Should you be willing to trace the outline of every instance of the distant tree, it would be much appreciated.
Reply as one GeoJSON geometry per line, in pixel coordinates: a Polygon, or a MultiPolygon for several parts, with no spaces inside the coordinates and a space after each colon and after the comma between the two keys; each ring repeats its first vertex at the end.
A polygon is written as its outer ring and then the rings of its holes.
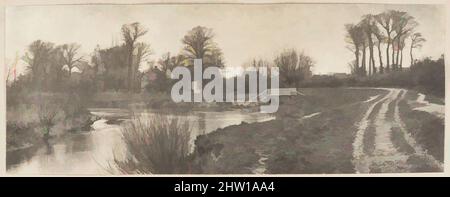
{"type": "Polygon", "coordinates": [[[300,54],[294,49],[290,49],[284,51],[275,58],[274,63],[279,69],[280,77],[280,82],[282,87],[289,87],[293,85],[297,88],[302,80],[308,79],[312,75],[311,70],[314,64],[313,59],[302,52],[300,54]]]}
{"type": "Polygon", "coordinates": [[[351,24],[346,24],[345,27],[347,31],[346,41],[354,46],[349,48],[354,52],[355,58],[355,69],[358,71],[355,73],[361,74],[361,72],[362,68],[360,68],[359,59],[360,55],[360,51],[363,47],[364,41],[365,43],[364,33],[361,27],[357,25],[351,24]]]}
{"type": "Polygon", "coordinates": [[[411,65],[413,65],[414,64],[413,51],[414,48],[421,48],[424,41],[425,43],[426,39],[424,38],[423,37],[421,33],[415,33],[411,35],[411,40],[410,53],[410,57],[411,65]]]}
{"type": "Polygon", "coordinates": [[[171,56],[170,52],[166,52],[158,61],[158,64],[162,72],[167,74],[168,72],[172,70],[176,67],[179,66],[183,66],[183,63],[185,59],[186,58],[182,55],[171,56]]]}
{"type": "Polygon", "coordinates": [[[172,84],[172,80],[169,76],[171,70],[178,66],[184,66],[184,61],[185,57],[182,55],[177,55],[173,56],[168,52],[164,54],[163,54],[161,58],[157,61],[157,65],[153,66],[151,66],[149,70],[146,74],[149,78],[146,88],[149,91],[158,91],[165,92],[170,91],[170,85],[172,84]]]}
{"type": "Polygon", "coordinates": [[[398,11],[393,11],[392,13],[392,17],[393,23],[392,27],[396,34],[392,41],[396,43],[397,48],[392,51],[392,57],[394,69],[397,69],[399,66],[399,56],[402,37],[409,33],[417,26],[417,22],[413,19],[415,18],[411,16],[406,12],[398,11]],[[397,56],[394,55],[397,54],[397,56]]]}
{"type": "Polygon", "coordinates": [[[141,62],[147,58],[151,53],[150,45],[149,45],[145,43],[137,43],[136,46],[136,55],[133,56],[135,60],[134,63],[134,65],[132,69],[132,78],[134,83],[135,84],[131,86],[133,87],[135,92],[138,91],[140,91],[140,87],[142,76],[140,72],[139,73],[139,68],[141,64],[141,62]]]}
{"type": "Polygon", "coordinates": [[[200,26],[195,27],[186,34],[182,40],[184,47],[185,56],[190,59],[202,59],[204,67],[212,66],[223,67],[224,65],[222,54],[221,50],[217,46],[213,41],[214,35],[212,29],[200,26]]]}
{"type": "MultiPolygon", "coordinates": [[[[382,73],[384,72],[383,62],[381,48],[381,44],[385,42],[386,38],[386,37],[377,25],[374,25],[373,28],[373,33],[377,39],[377,45],[379,61],[379,72],[382,73]]],[[[375,18],[376,20],[376,17],[375,18]]]]}
{"type": "Polygon", "coordinates": [[[406,34],[402,36],[401,36],[399,40],[398,46],[398,50],[401,52],[397,53],[397,60],[399,55],[400,57],[400,59],[398,63],[396,64],[398,64],[400,69],[402,68],[403,62],[403,50],[405,46],[405,42],[407,37],[410,37],[408,36],[410,35],[406,34]]]}
{"type": "MultiPolygon", "coordinates": [[[[362,51],[361,68],[361,75],[366,76],[367,74],[366,57],[366,49],[368,45],[367,35],[364,33],[362,35],[363,40],[362,38],[362,45],[361,49],[362,51]]],[[[365,31],[362,29],[363,33],[365,31]]]]}
{"type": "Polygon", "coordinates": [[[348,63],[348,68],[349,66],[352,75],[358,75],[359,69],[359,67],[357,65],[357,60],[354,60],[348,63]]]}
{"type": "Polygon", "coordinates": [[[49,60],[50,70],[49,75],[46,79],[48,80],[48,84],[49,88],[50,88],[57,91],[64,90],[65,83],[64,78],[64,65],[66,65],[64,55],[63,57],[63,52],[60,44],[60,46],[55,47],[50,54],[51,58],[49,60]]]}
{"type": "Polygon", "coordinates": [[[272,63],[264,59],[259,59],[255,58],[250,61],[252,62],[248,62],[243,65],[244,68],[248,67],[261,68],[268,68],[272,67],[272,63]]]}
{"type": "MultiPolygon", "coordinates": [[[[247,67],[252,67],[256,69],[257,75],[256,77],[259,82],[261,75],[259,68],[266,69],[267,73],[265,73],[268,77],[271,76],[271,69],[273,65],[271,62],[264,59],[254,59],[248,64],[244,64],[244,68],[247,67]]],[[[257,85],[258,92],[263,91],[265,91],[260,89],[260,85],[258,82],[257,85]]],[[[246,78],[246,86],[249,86],[249,83],[246,78]]],[[[270,84],[267,84],[267,87],[264,88],[270,88],[270,84]]],[[[248,87],[247,89],[249,89],[248,87]]]]}
{"type": "Polygon", "coordinates": [[[52,57],[53,48],[54,44],[49,42],[45,42],[38,40],[32,43],[28,46],[28,50],[23,58],[24,61],[28,64],[28,68],[31,72],[31,78],[32,84],[42,88],[42,82],[46,77],[50,65],[49,63],[52,57]]]}
{"type": "Polygon", "coordinates": [[[371,72],[376,73],[375,63],[373,51],[374,46],[373,37],[372,37],[374,33],[376,25],[375,18],[373,15],[369,14],[364,16],[363,17],[359,25],[360,25],[364,32],[367,40],[369,51],[369,73],[367,74],[371,75],[373,73],[371,72]]]}
{"type": "Polygon", "coordinates": [[[212,48],[211,52],[206,54],[204,58],[205,63],[204,63],[206,67],[213,66],[220,67],[224,67],[225,64],[222,51],[217,47],[213,47],[215,48],[212,48]]]}
{"type": "Polygon", "coordinates": [[[125,44],[126,52],[127,56],[127,77],[128,77],[127,81],[128,91],[132,91],[133,89],[133,80],[134,82],[132,71],[133,73],[133,54],[135,50],[137,41],[139,38],[146,34],[148,30],[147,30],[139,24],[141,23],[135,22],[136,23],[127,24],[123,25],[121,31],[122,29],[122,34],[125,44]]]}
{"type": "Polygon", "coordinates": [[[115,46],[110,48],[105,49],[101,49],[97,52],[99,53],[97,60],[98,60],[97,64],[102,68],[103,72],[99,73],[102,75],[103,85],[104,90],[109,89],[119,90],[120,89],[124,89],[128,90],[128,77],[127,72],[128,68],[127,63],[128,58],[127,55],[127,50],[125,46],[115,46]]]}
{"type": "Polygon", "coordinates": [[[72,69],[77,63],[81,61],[83,57],[78,57],[78,50],[79,50],[81,46],[80,45],[75,43],[70,43],[72,44],[65,44],[60,47],[59,47],[61,51],[63,61],[65,65],[67,65],[68,68],[69,78],[71,77],[72,69]]]}
{"type": "Polygon", "coordinates": [[[103,62],[101,58],[101,54],[100,52],[101,50],[99,45],[97,45],[92,55],[91,56],[91,62],[93,66],[93,72],[94,76],[95,76],[93,80],[96,87],[96,89],[103,89],[103,85],[104,70],[105,70],[103,62]]]}
{"type": "Polygon", "coordinates": [[[375,16],[375,19],[381,27],[385,30],[386,34],[386,39],[387,37],[386,44],[386,71],[389,72],[390,68],[389,50],[392,43],[392,32],[394,31],[393,28],[393,10],[389,10],[375,16]]]}

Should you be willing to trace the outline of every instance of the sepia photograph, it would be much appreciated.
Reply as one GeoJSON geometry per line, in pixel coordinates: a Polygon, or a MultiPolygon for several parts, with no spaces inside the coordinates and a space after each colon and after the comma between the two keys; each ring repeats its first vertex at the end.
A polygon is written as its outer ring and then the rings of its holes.
{"type": "Polygon", "coordinates": [[[5,130],[6,174],[11,176],[74,175],[102,176],[115,175],[336,175],[357,175],[444,173],[445,143],[445,62],[448,9],[445,4],[383,3],[270,3],[266,2],[200,3],[151,3],[109,4],[92,2],[77,4],[55,4],[6,5],[4,19],[4,77],[6,88],[6,119],[5,130]]]}

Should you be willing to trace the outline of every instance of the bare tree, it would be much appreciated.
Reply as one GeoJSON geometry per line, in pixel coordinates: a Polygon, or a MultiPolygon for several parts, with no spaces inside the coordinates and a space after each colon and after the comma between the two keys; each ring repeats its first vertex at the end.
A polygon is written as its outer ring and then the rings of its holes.
{"type": "Polygon", "coordinates": [[[212,29],[200,26],[196,26],[198,27],[195,27],[187,33],[182,40],[182,43],[185,44],[184,51],[185,51],[187,56],[193,59],[203,59],[206,53],[210,52],[214,46],[214,44],[212,40],[214,36],[213,32],[212,34],[212,29]]]}
{"type": "Polygon", "coordinates": [[[388,73],[390,69],[390,65],[389,52],[390,46],[392,42],[392,31],[393,33],[392,23],[393,18],[392,14],[395,11],[389,10],[375,16],[375,19],[381,27],[385,30],[386,34],[386,39],[387,37],[386,44],[387,44],[386,49],[386,70],[388,73]]]}
{"type": "Polygon", "coordinates": [[[351,44],[354,46],[349,48],[354,52],[355,58],[355,64],[354,66],[357,72],[356,73],[360,74],[361,69],[359,64],[360,50],[362,49],[364,41],[364,33],[361,27],[357,25],[351,24],[346,24],[345,27],[347,31],[346,42],[351,44]]]}
{"type": "Polygon", "coordinates": [[[424,41],[425,43],[426,39],[424,38],[423,37],[421,33],[415,33],[411,35],[411,39],[410,54],[411,65],[415,64],[414,63],[413,54],[413,49],[416,48],[421,48],[424,41]]]}
{"type": "Polygon", "coordinates": [[[397,52],[397,59],[399,58],[398,56],[400,56],[400,59],[398,63],[397,63],[399,67],[399,69],[402,69],[403,61],[403,50],[405,46],[405,42],[407,37],[409,37],[408,33],[407,35],[406,33],[405,35],[401,36],[399,40],[398,46],[399,52],[397,52]]]}
{"type": "Polygon", "coordinates": [[[381,48],[381,44],[385,42],[386,38],[386,37],[378,27],[379,26],[375,25],[373,27],[373,33],[377,39],[378,56],[379,58],[379,72],[382,73],[384,72],[383,62],[381,48]]]}
{"type": "Polygon", "coordinates": [[[135,63],[132,69],[132,78],[134,83],[132,85],[133,90],[136,91],[140,90],[140,83],[142,75],[140,75],[139,68],[141,64],[141,62],[147,58],[152,53],[149,44],[144,43],[140,42],[142,43],[138,43],[137,42],[135,52],[136,50],[136,55],[134,56],[135,60],[135,63]]]}
{"type": "Polygon", "coordinates": [[[363,17],[363,18],[361,22],[360,21],[360,26],[361,26],[365,34],[365,36],[367,40],[369,51],[369,75],[373,74],[371,73],[376,73],[375,63],[374,56],[373,52],[374,44],[372,36],[374,31],[374,26],[376,26],[375,19],[373,15],[369,14],[364,16],[363,17]]]}
{"type": "Polygon", "coordinates": [[[281,83],[284,87],[289,86],[295,85],[295,87],[298,87],[299,83],[305,79],[309,78],[311,75],[311,67],[315,64],[311,57],[308,56],[302,52],[300,54],[294,49],[286,50],[276,57],[274,61],[275,64],[279,69],[281,83]]]}
{"type": "Polygon", "coordinates": [[[68,66],[69,78],[71,77],[72,69],[77,63],[81,61],[83,57],[77,57],[78,53],[78,49],[79,50],[81,46],[80,45],[75,43],[70,43],[72,44],[65,44],[60,47],[62,54],[64,64],[68,66]]]}
{"type": "MultiPolygon", "coordinates": [[[[368,45],[367,42],[367,38],[366,34],[363,33],[363,39],[362,46],[361,51],[362,49],[361,71],[361,75],[365,76],[367,75],[366,58],[366,49],[368,45]]],[[[364,31],[363,29],[362,31],[364,31]]]]}
{"type": "Polygon", "coordinates": [[[217,43],[213,42],[214,35],[212,29],[200,26],[195,27],[186,34],[182,40],[182,42],[185,46],[184,47],[185,56],[190,59],[202,59],[204,67],[212,66],[223,67],[224,65],[222,54],[221,50],[217,47],[217,43]]]}
{"type": "Polygon", "coordinates": [[[131,91],[133,90],[132,83],[134,81],[132,77],[133,65],[133,54],[135,50],[137,40],[148,32],[148,31],[137,22],[129,24],[127,24],[123,25],[121,31],[122,29],[122,34],[127,52],[127,64],[128,70],[127,74],[128,78],[127,80],[128,90],[131,91]]]}
{"type": "Polygon", "coordinates": [[[182,66],[184,61],[185,57],[182,55],[171,56],[170,52],[166,52],[158,61],[158,63],[162,72],[167,73],[172,70],[176,67],[178,66],[182,66]]]}
{"type": "Polygon", "coordinates": [[[393,65],[396,67],[393,69],[397,69],[399,65],[399,56],[402,36],[404,36],[410,32],[417,26],[417,22],[413,19],[415,18],[411,16],[408,13],[400,11],[393,11],[393,18],[392,16],[393,22],[393,30],[394,30],[396,34],[394,38],[393,37],[393,42],[396,42],[397,49],[392,51],[392,53],[393,65]],[[394,62],[395,53],[397,53],[397,55],[395,60],[394,62]]]}

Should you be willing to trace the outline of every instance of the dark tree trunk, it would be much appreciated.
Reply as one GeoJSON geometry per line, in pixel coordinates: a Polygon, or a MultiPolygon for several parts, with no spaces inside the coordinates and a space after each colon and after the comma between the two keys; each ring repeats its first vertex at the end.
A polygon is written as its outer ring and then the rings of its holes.
{"type": "Polygon", "coordinates": [[[399,66],[400,70],[402,70],[402,66],[403,54],[403,50],[404,49],[400,50],[400,61],[399,65],[400,67],[399,66]]]}
{"type": "Polygon", "coordinates": [[[372,38],[372,34],[370,34],[368,35],[369,47],[369,75],[374,74],[375,74],[375,66],[374,55],[373,51],[374,45],[372,38]]]}
{"type": "Polygon", "coordinates": [[[411,63],[410,61],[410,65],[411,67],[414,63],[413,54],[412,55],[413,46],[411,43],[410,52],[410,59],[411,63]]]}
{"type": "Polygon", "coordinates": [[[390,70],[390,63],[389,54],[390,56],[389,52],[391,41],[390,35],[388,35],[388,40],[386,50],[386,72],[389,72],[390,70]]]}
{"type": "Polygon", "coordinates": [[[370,47],[369,50],[369,54],[368,69],[368,75],[369,77],[372,73],[372,65],[371,58],[372,58],[370,54],[370,47]]]}
{"type": "Polygon", "coordinates": [[[359,72],[360,69],[359,64],[359,48],[356,44],[355,49],[355,54],[356,66],[355,64],[356,68],[355,67],[357,73],[358,72],[359,72]]]}
{"type": "Polygon", "coordinates": [[[395,70],[396,70],[395,59],[395,46],[394,48],[395,44],[394,46],[396,39],[395,37],[392,41],[393,46],[392,49],[392,55],[391,53],[392,57],[392,62],[391,66],[392,64],[392,69],[395,70]]]}
{"type": "Polygon", "coordinates": [[[127,87],[129,92],[133,91],[132,90],[132,81],[131,77],[132,69],[132,50],[133,52],[132,47],[131,49],[127,49],[129,50],[128,55],[128,59],[127,59],[128,61],[127,76],[128,77],[127,82],[127,87]]]}
{"type": "Polygon", "coordinates": [[[72,68],[74,68],[70,65],[68,65],[68,68],[69,72],[68,70],[69,78],[70,79],[71,78],[72,68]]]}
{"type": "Polygon", "coordinates": [[[383,66],[382,56],[381,49],[381,40],[379,40],[378,44],[378,48],[379,62],[380,66],[379,67],[379,72],[381,73],[385,72],[382,70],[384,69],[383,66]]]}
{"type": "Polygon", "coordinates": [[[365,76],[367,71],[366,70],[366,48],[365,44],[363,44],[363,48],[362,51],[363,49],[362,57],[362,61],[361,65],[362,63],[361,68],[362,66],[361,73],[364,77],[365,76]]]}
{"type": "Polygon", "coordinates": [[[395,63],[397,70],[399,67],[399,62],[400,50],[401,52],[400,47],[400,41],[398,38],[397,44],[396,59],[395,63]]]}

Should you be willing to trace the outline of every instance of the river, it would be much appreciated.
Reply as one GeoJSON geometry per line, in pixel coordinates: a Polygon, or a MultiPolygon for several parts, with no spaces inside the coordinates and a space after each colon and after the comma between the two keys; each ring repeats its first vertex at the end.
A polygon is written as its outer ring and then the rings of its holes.
{"type": "MultiPolygon", "coordinates": [[[[16,151],[9,155],[19,162],[8,167],[7,174],[24,175],[31,175],[35,174],[44,175],[110,175],[114,158],[126,154],[126,147],[122,140],[120,121],[126,121],[130,119],[127,110],[112,108],[93,108],[89,111],[94,115],[102,117],[91,125],[92,130],[88,132],[74,133],[68,133],[54,143],[35,149],[30,148],[16,151]],[[107,122],[113,116],[117,121],[107,122]]],[[[257,112],[246,112],[239,110],[234,111],[214,112],[203,112],[199,111],[188,114],[177,115],[164,113],[163,116],[178,116],[190,121],[192,125],[191,141],[190,142],[192,149],[196,136],[211,132],[219,128],[223,128],[232,125],[236,125],[245,122],[249,123],[266,121],[274,118],[270,115],[257,112]]],[[[138,113],[141,115],[149,116],[162,114],[156,111],[143,111],[138,113]]]]}

